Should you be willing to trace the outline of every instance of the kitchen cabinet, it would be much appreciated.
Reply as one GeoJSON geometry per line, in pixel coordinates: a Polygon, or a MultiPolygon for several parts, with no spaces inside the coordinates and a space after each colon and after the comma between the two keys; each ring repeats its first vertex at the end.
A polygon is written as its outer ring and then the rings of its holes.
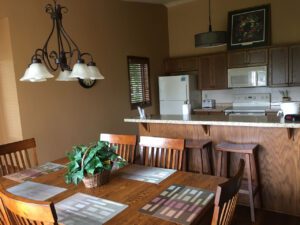
{"type": "Polygon", "coordinates": [[[248,67],[252,66],[256,66],[267,65],[268,61],[268,50],[264,48],[262,49],[261,48],[257,49],[241,50],[236,51],[232,51],[228,52],[228,68],[248,67]]]}
{"type": "Polygon", "coordinates": [[[289,85],[292,86],[296,86],[300,85],[300,45],[289,46],[289,85]]]}
{"type": "Polygon", "coordinates": [[[193,57],[172,58],[165,59],[164,66],[165,73],[176,73],[193,71],[197,71],[198,69],[198,58],[197,56],[193,56],[193,57]]]}
{"type": "Polygon", "coordinates": [[[194,114],[199,115],[211,115],[220,116],[224,115],[224,112],[218,111],[194,111],[194,114]]]}
{"type": "Polygon", "coordinates": [[[269,72],[269,86],[275,87],[278,86],[288,86],[289,84],[289,68],[288,70],[289,64],[288,60],[289,56],[289,50],[287,46],[283,46],[285,47],[275,47],[269,48],[269,67],[268,65],[269,72]]]}
{"type": "Polygon", "coordinates": [[[221,54],[216,54],[203,56],[199,57],[199,79],[198,87],[203,90],[222,89],[226,89],[228,84],[227,83],[227,57],[226,53],[219,53],[221,54]]]}

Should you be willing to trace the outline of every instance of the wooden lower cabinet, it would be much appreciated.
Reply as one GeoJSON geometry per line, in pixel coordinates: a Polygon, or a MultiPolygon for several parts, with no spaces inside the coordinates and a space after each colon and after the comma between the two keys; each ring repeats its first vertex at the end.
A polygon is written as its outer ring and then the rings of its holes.
{"type": "Polygon", "coordinates": [[[227,89],[228,84],[227,79],[227,57],[226,53],[221,53],[219,54],[208,55],[200,57],[199,58],[199,82],[198,87],[203,90],[222,89],[227,89]]]}
{"type": "MultiPolygon", "coordinates": [[[[220,126],[209,125],[209,135],[206,135],[202,126],[198,125],[161,124],[150,123],[147,126],[139,125],[139,135],[153,136],[174,138],[197,139],[203,138],[212,140],[214,146],[224,140],[239,143],[255,143],[259,144],[258,157],[258,164],[260,168],[260,172],[262,187],[263,208],[268,210],[275,211],[297,216],[300,216],[300,129],[294,129],[294,139],[288,139],[286,128],[268,128],[246,127],[220,126]]],[[[201,162],[199,156],[199,151],[192,151],[189,160],[189,168],[194,171],[199,171],[201,167],[201,162]]],[[[231,154],[232,159],[231,167],[232,175],[237,168],[240,156],[237,154],[231,154]]]]}

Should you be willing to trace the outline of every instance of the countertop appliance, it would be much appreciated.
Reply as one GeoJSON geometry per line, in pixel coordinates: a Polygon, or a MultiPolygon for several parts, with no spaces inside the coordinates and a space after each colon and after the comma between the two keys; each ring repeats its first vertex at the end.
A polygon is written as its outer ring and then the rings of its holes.
{"type": "Polygon", "coordinates": [[[228,69],[228,86],[229,88],[250,87],[267,86],[267,66],[255,66],[257,67],[252,67],[236,68],[228,69]]]}
{"type": "Polygon", "coordinates": [[[266,115],[266,110],[271,108],[270,107],[271,103],[270,104],[271,100],[270,94],[266,93],[268,94],[239,94],[234,96],[233,106],[224,110],[225,114],[225,115],[236,116],[236,115],[241,116],[243,115],[264,116],[266,115]]]}
{"type": "Polygon", "coordinates": [[[163,115],[178,115],[182,114],[182,105],[187,102],[191,104],[191,109],[197,108],[201,107],[201,91],[197,90],[197,75],[177,75],[175,76],[159,76],[159,92],[160,114],[163,115]]]}
{"type": "Polygon", "coordinates": [[[203,99],[202,102],[202,108],[210,108],[208,109],[212,108],[215,108],[216,107],[216,103],[215,99],[203,99]]]}
{"type": "Polygon", "coordinates": [[[280,105],[281,110],[280,111],[279,110],[277,115],[282,115],[284,116],[290,114],[299,114],[299,102],[282,102],[280,105]]]}

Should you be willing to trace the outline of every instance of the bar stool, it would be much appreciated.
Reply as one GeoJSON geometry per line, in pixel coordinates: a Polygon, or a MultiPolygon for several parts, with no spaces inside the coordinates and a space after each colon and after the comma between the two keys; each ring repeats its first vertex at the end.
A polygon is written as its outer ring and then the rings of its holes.
{"type": "Polygon", "coordinates": [[[186,140],[185,144],[186,152],[186,170],[189,171],[189,151],[192,149],[199,149],[201,164],[201,171],[198,171],[203,174],[204,174],[203,163],[203,152],[206,148],[208,158],[207,163],[210,170],[209,174],[212,175],[216,174],[215,173],[214,169],[213,156],[212,145],[212,141],[207,139],[200,139],[198,140],[186,140]]]}
{"type": "Polygon", "coordinates": [[[239,192],[242,194],[245,194],[249,196],[249,200],[251,217],[251,221],[255,223],[255,218],[254,199],[257,193],[259,192],[260,203],[262,207],[262,200],[260,187],[261,187],[259,176],[259,169],[257,160],[257,156],[258,144],[240,144],[227,142],[223,142],[216,145],[215,149],[218,151],[217,176],[221,176],[222,160],[223,153],[225,153],[227,157],[225,161],[227,164],[225,168],[227,169],[227,177],[230,177],[230,153],[238,153],[244,155],[245,159],[246,170],[247,176],[247,186],[242,184],[242,186],[239,192]],[[253,159],[254,165],[251,164],[251,158],[253,159]],[[251,168],[255,169],[253,175],[251,168]],[[253,180],[254,177],[257,180],[253,180]]]}

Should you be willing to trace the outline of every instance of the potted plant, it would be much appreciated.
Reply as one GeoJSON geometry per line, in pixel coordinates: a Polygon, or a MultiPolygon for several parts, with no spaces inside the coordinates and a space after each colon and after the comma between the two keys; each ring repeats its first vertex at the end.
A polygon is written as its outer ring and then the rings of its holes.
{"type": "Polygon", "coordinates": [[[116,153],[116,147],[110,146],[108,142],[99,141],[96,143],[88,146],[84,145],[74,146],[71,152],[67,154],[69,161],[70,161],[67,166],[67,172],[65,175],[65,181],[67,184],[74,183],[76,186],[79,182],[83,181],[86,187],[89,188],[99,186],[108,182],[111,169],[114,165],[118,167],[123,167],[127,162],[121,157],[116,153]]]}

